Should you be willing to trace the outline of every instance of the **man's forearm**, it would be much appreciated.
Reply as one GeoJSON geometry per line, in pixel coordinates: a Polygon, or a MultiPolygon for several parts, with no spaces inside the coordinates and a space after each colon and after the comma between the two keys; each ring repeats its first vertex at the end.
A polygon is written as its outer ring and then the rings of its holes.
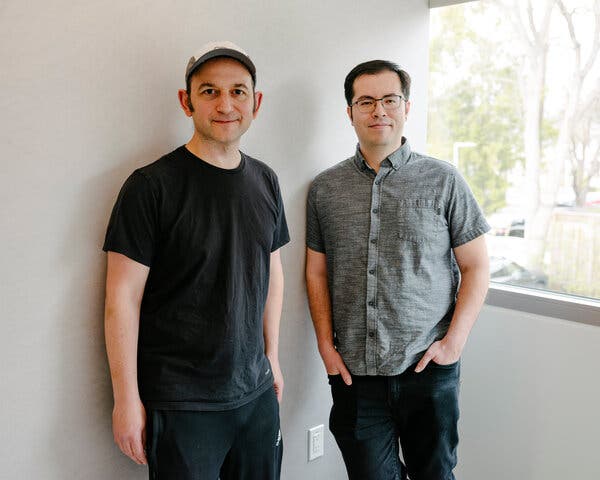
{"type": "Polygon", "coordinates": [[[328,280],[327,263],[325,254],[308,248],[306,250],[306,265],[305,270],[307,293],[310,311],[317,339],[319,350],[323,356],[324,351],[334,348],[334,341],[332,319],[332,311],[328,280]]]}
{"type": "Polygon", "coordinates": [[[446,365],[458,361],[461,355],[471,330],[476,320],[486,295],[488,282],[488,271],[487,264],[481,264],[473,266],[461,268],[462,279],[453,316],[447,333],[442,339],[433,343],[424,354],[414,370],[418,373],[423,371],[431,360],[439,364],[446,365]]]}
{"type": "Polygon", "coordinates": [[[310,310],[318,345],[318,349],[324,364],[326,371],[329,375],[341,375],[344,382],[349,386],[352,382],[351,374],[334,344],[334,339],[330,296],[326,274],[315,274],[307,269],[306,282],[310,310]]]}
{"type": "Polygon", "coordinates": [[[137,378],[137,349],[139,326],[139,310],[132,306],[119,305],[107,298],[105,312],[105,328],[106,346],[113,387],[113,392],[115,403],[139,400],[139,394],[137,378]]]}
{"type": "Polygon", "coordinates": [[[331,300],[329,291],[326,260],[325,255],[307,248],[306,273],[306,281],[309,304],[312,319],[318,344],[318,348],[328,374],[333,375],[340,374],[347,385],[352,383],[351,375],[343,360],[334,345],[334,341],[331,300]]]}
{"type": "Polygon", "coordinates": [[[109,250],[108,254],[105,311],[105,337],[114,395],[113,422],[113,433],[115,441],[123,453],[139,464],[146,464],[147,460],[144,450],[144,440],[146,417],[145,410],[140,398],[137,377],[137,356],[141,301],[150,268],[121,254],[109,250]]]}
{"type": "Polygon", "coordinates": [[[263,318],[263,332],[265,347],[265,353],[270,362],[273,375],[273,386],[279,402],[281,402],[284,388],[284,381],[279,362],[278,351],[279,353],[279,333],[283,299],[284,283],[284,279],[283,272],[279,250],[271,254],[269,286],[263,318]]]}
{"type": "Polygon", "coordinates": [[[333,337],[333,331],[331,311],[331,303],[327,280],[327,276],[307,274],[306,280],[309,305],[311,315],[320,352],[325,348],[333,348],[334,344],[333,337]]]}
{"type": "Polygon", "coordinates": [[[271,361],[278,361],[278,355],[280,323],[283,302],[284,282],[283,272],[279,250],[272,255],[270,270],[269,286],[263,318],[263,330],[265,345],[265,353],[271,361]]]}
{"type": "Polygon", "coordinates": [[[427,350],[415,368],[415,372],[419,373],[424,370],[430,361],[440,364],[445,365],[458,361],[461,355],[471,330],[477,318],[486,296],[489,280],[489,265],[485,237],[482,235],[454,249],[455,258],[461,273],[461,281],[453,316],[448,331],[442,339],[433,343],[427,350]]]}
{"type": "Polygon", "coordinates": [[[140,310],[145,285],[149,272],[149,268],[130,259],[124,255],[108,251],[105,310],[105,335],[107,352],[111,374],[115,403],[122,401],[139,401],[139,395],[137,379],[137,356],[140,310]]]}
{"type": "Polygon", "coordinates": [[[486,243],[485,236],[481,235],[467,243],[455,248],[454,253],[461,275],[461,280],[454,312],[448,331],[444,339],[446,343],[451,344],[452,349],[461,352],[483,305],[489,284],[489,260],[486,243]]]}
{"type": "Polygon", "coordinates": [[[452,320],[448,331],[446,335],[447,339],[450,340],[460,346],[461,350],[464,346],[483,305],[487,293],[489,282],[489,272],[487,268],[483,267],[472,267],[462,272],[461,279],[461,283],[452,320]]]}

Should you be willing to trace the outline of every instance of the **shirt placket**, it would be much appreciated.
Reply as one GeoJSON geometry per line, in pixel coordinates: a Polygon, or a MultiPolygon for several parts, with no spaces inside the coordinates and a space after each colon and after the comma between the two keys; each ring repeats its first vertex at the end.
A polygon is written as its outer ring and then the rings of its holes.
{"type": "Polygon", "coordinates": [[[380,201],[383,181],[389,172],[389,167],[381,166],[379,171],[375,177],[372,188],[370,211],[370,223],[367,261],[366,318],[366,348],[365,350],[367,375],[377,375],[377,333],[378,319],[377,288],[378,265],[380,241],[380,201]]]}

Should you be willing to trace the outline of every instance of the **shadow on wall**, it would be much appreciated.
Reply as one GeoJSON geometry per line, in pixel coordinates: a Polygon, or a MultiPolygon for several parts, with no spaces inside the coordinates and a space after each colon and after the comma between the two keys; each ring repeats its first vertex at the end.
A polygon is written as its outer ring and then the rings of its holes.
{"type": "Polygon", "coordinates": [[[64,292],[60,317],[53,320],[60,330],[63,344],[61,350],[60,386],[57,390],[59,411],[49,416],[54,422],[55,438],[70,438],[73,442],[57,442],[50,438],[48,443],[55,456],[49,467],[55,470],[48,478],[136,478],[147,478],[146,467],[140,467],[121,454],[113,441],[111,421],[112,407],[112,390],[105,348],[103,324],[106,260],[102,247],[109,216],[120,187],[133,170],[158,158],[164,153],[159,147],[152,147],[115,168],[95,176],[82,183],[76,198],[71,199],[78,207],[65,234],[59,261],[64,270],[61,274],[70,288],[64,292]]]}

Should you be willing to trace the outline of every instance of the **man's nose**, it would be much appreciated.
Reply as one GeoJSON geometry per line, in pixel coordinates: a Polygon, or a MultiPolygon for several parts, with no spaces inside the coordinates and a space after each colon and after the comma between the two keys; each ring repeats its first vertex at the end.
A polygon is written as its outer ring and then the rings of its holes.
{"type": "Polygon", "coordinates": [[[375,100],[375,105],[372,113],[373,115],[378,117],[383,116],[387,116],[387,112],[383,106],[383,99],[378,99],[380,100],[375,100]]]}
{"type": "Polygon", "coordinates": [[[233,108],[233,102],[229,95],[225,94],[219,97],[217,105],[217,110],[225,113],[230,112],[233,108]]]}

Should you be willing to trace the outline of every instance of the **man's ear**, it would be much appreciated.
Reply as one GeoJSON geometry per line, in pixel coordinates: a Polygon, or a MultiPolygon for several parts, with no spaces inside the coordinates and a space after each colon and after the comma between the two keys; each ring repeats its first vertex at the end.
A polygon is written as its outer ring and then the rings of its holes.
{"type": "Polygon", "coordinates": [[[350,120],[352,125],[353,125],[353,121],[352,108],[353,107],[349,106],[347,108],[347,114],[350,120]]]}
{"type": "Polygon", "coordinates": [[[182,89],[181,88],[178,92],[178,96],[180,104],[181,107],[186,115],[186,116],[191,117],[194,110],[191,101],[190,96],[188,95],[186,90],[182,89]]]}
{"type": "Polygon", "coordinates": [[[262,92],[258,91],[257,91],[255,92],[254,93],[254,103],[253,114],[253,118],[257,118],[258,111],[262,103],[263,96],[262,92]]]}

